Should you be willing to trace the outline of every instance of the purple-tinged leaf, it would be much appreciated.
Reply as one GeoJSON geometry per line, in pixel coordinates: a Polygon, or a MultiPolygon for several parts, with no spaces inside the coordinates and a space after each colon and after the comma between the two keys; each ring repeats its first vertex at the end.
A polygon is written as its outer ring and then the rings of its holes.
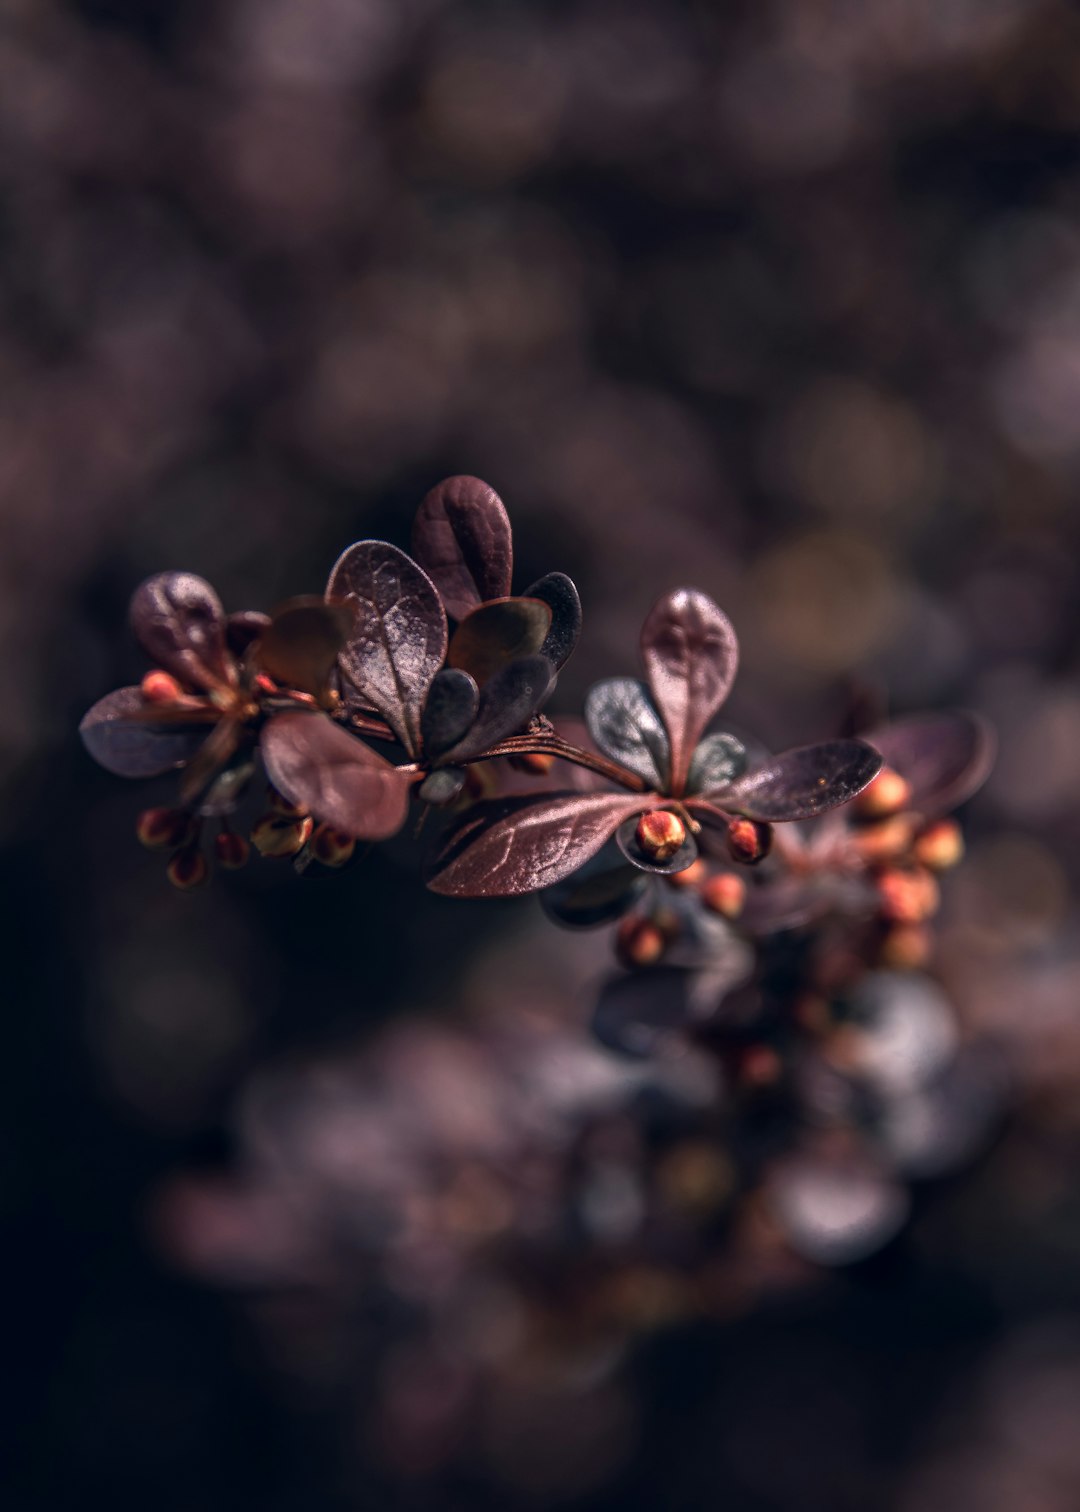
{"type": "Polygon", "coordinates": [[[589,734],[602,752],[643,779],[658,790],[663,791],[667,783],[670,763],[670,750],[667,733],[645,685],[636,679],[620,677],[603,680],[589,689],[585,704],[585,716],[589,734]]]}
{"type": "Polygon", "coordinates": [[[428,886],[437,893],[456,897],[511,896],[530,893],[552,885],[578,869],[610,839],[621,822],[641,807],[641,797],[622,794],[587,794],[566,792],[539,798],[528,796],[476,804],[445,834],[427,869],[428,886]]]}
{"type": "Polygon", "coordinates": [[[277,610],[261,635],[257,655],[259,668],[282,686],[321,696],[327,689],[339,655],[355,627],[356,611],[352,602],[327,603],[322,598],[305,597],[292,600],[277,610]]]}
{"type": "Polygon", "coordinates": [[[613,921],[626,913],[641,896],[648,886],[647,879],[638,868],[626,864],[612,847],[606,847],[574,874],[542,892],[539,900],[546,915],[555,922],[568,928],[591,928],[613,921]]]}
{"type": "Polygon", "coordinates": [[[687,785],[689,792],[711,793],[724,788],[745,772],[748,762],[746,747],[733,735],[724,731],[705,736],[699,743],[692,759],[687,785]]]}
{"type": "Polygon", "coordinates": [[[396,833],[404,824],[408,808],[410,778],[323,714],[291,711],[272,717],[263,728],[260,744],[264,763],[272,784],[292,803],[309,811],[315,818],[359,839],[382,840],[396,833]]]}
{"type": "Polygon", "coordinates": [[[444,759],[452,761],[467,761],[525,728],[550,694],[555,682],[555,670],[545,656],[536,655],[513,661],[488,681],[480,691],[478,710],[474,721],[462,740],[445,754],[444,759]]]}
{"type": "Polygon", "coordinates": [[[199,576],[185,572],[166,572],[147,578],[133,594],[129,612],[133,633],[154,664],[186,683],[208,691],[233,685],[236,673],[226,648],[226,616],[214,589],[199,576]]]}
{"type": "Polygon", "coordinates": [[[968,711],[951,711],[907,718],[887,725],[865,737],[883,756],[886,764],[898,772],[912,788],[911,807],[927,817],[935,817],[959,806],[982,786],[992,767],[996,750],[994,730],[983,717],[968,711]]]}
{"type": "Polygon", "coordinates": [[[510,522],[501,499],[490,486],[471,476],[455,476],[443,481],[427,494],[417,513],[412,532],[412,548],[415,557],[434,582],[450,615],[460,620],[484,601],[505,597],[510,593],[512,570],[512,538],[510,522]]]}
{"type": "Polygon", "coordinates": [[[130,778],[147,778],[157,776],[181,766],[193,757],[207,737],[207,727],[177,727],[171,723],[155,727],[146,721],[147,706],[137,685],[118,689],[95,703],[82,720],[79,731],[88,752],[100,765],[115,775],[130,778]]]}
{"type": "Polygon", "coordinates": [[[738,641],[730,620],[708,596],[695,590],[680,589],[659,600],[645,620],[641,638],[641,651],[649,685],[671,741],[671,793],[677,797],[684,791],[693,753],[707,725],[727,698],[738,667],[738,641]]]}
{"type": "MultiPolygon", "coordinates": [[[[784,752],[734,782],[716,797],[724,810],[764,822],[780,822],[812,818],[852,799],[874,778],[882,764],[881,757],[872,747],[859,740],[836,740],[784,752]]],[[[688,805],[696,809],[700,800],[691,799],[688,805]]]]}
{"type": "Polygon", "coordinates": [[[238,659],[243,657],[253,643],[259,640],[271,623],[269,615],[256,610],[236,611],[227,618],[226,637],[229,649],[238,659]]]}
{"type": "Polygon", "coordinates": [[[421,746],[420,723],[429,689],[447,654],[447,625],[442,603],[432,582],[410,557],[389,543],[365,540],[350,547],[333,566],[327,589],[328,600],[355,599],[358,617],[355,629],[339,658],[342,669],[361,701],[375,708],[387,721],[411,755],[418,756],[421,746]]]}
{"type": "Polygon", "coordinates": [[[551,608],[541,600],[519,597],[496,600],[479,606],[463,619],[450,639],[447,657],[449,666],[468,672],[480,687],[514,660],[536,655],[545,641],[552,619],[551,608]]]}
{"type": "Polygon", "coordinates": [[[632,817],[619,826],[615,839],[622,853],[633,866],[643,871],[661,875],[672,875],[685,870],[697,860],[699,852],[694,836],[688,832],[686,838],[675,853],[665,860],[658,860],[647,853],[637,841],[637,817],[632,817]]]}
{"type": "Polygon", "coordinates": [[[525,597],[539,599],[548,604],[552,614],[551,626],[540,650],[559,670],[575,649],[582,628],[582,610],[579,594],[573,581],[564,573],[554,572],[543,577],[526,590],[525,597]]]}
{"type": "Polygon", "coordinates": [[[449,668],[439,672],[432,682],[421,720],[422,748],[428,761],[436,759],[457,743],[466,733],[475,719],[479,704],[479,692],[475,680],[467,673],[459,669],[449,668]]]}

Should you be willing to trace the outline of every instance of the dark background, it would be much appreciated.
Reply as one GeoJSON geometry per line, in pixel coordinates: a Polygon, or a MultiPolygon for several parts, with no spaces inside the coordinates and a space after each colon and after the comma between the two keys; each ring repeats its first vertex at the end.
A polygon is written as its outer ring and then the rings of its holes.
{"type": "Polygon", "coordinates": [[[3,1505],[24,1512],[102,1505],[161,1512],[538,1505],[1072,1512],[1079,1503],[1080,969],[1075,954],[1080,725],[1077,661],[1080,434],[1080,15],[1055,0],[782,0],[763,3],[444,3],[438,0],[7,0],[0,8],[0,768],[5,992],[3,1200],[10,1447],[3,1505]],[[909,1236],[872,1264],[774,1297],[734,1320],[659,1332],[626,1366],[634,1412],[589,1484],[545,1488],[481,1448],[451,1475],[395,1477],[337,1394],[298,1384],[244,1309],[187,1274],[154,1229],[155,1196],[177,1171],[229,1162],[236,1097],[267,1060],[354,1045],[404,1009],[454,1016],[478,980],[514,999],[505,931],[559,958],[528,906],[458,909],[423,894],[404,842],[331,881],[297,883],[268,864],[181,899],[130,835],[143,796],[92,768],[73,732],[84,707],[143,668],[125,633],[126,598],[146,573],[179,566],[205,574],[234,609],[319,590],[340,549],[369,534],[406,541],[411,510],[435,480],[464,470],[499,488],[515,521],[518,585],[557,567],[581,585],[587,631],[558,695],[571,710],[594,675],[634,670],[637,624],[658,593],[687,580],[718,597],[740,630],[744,665],[731,711],[776,746],[829,733],[856,679],[886,688],[897,711],[961,702],[990,714],[1003,740],[997,772],[971,813],[972,855],[950,887],[939,962],[965,1023],[1008,1047],[1018,1104],[1005,1136],[971,1174],[922,1197],[909,1236]]]}

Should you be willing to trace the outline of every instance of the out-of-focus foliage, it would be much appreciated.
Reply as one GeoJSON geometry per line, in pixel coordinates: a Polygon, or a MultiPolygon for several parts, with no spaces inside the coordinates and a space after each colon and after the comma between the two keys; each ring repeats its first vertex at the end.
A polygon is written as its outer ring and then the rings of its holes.
{"type": "MultiPolygon", "coordinates": [[[[739,628],[744,663],[729,714],[776,748],[832,732],[855,687],[901,712],[957,702],[989,714],[1002,739],[997,769],[969,818],[969,859],[950,885],[937,964],[966,1026],[1006,1046],[1022,1096],[1013,1126],[973,1178],[916,1213],[905,1244],[868,1273],[754,1312],[736,1290],[719,1323],[646,1350],[615,1390],[589,1374],[496,1393],[469,1466],[430,1494],[436,1505],[533,1505],[590,1489],[597,1506],[990,1508],[1075,1507],[1077,1159],[1080,1136],[1078,541],[1080,527],[1080,19],[1066,0],[778,0],[774,3],[449,3],[433,0],[10,0],[0,9],[0,785],[8,953],[5,1107],[19,1136],[6,1187],[24,1359],[10,1504],[43,1512],[106,1497],[116,1509],[309,1511],[374,1493],[402,1460],[361,1398],[366,1389],[436,1424],[461,1356],[435,1377],[404,1350],[380,1385],[352,1366],[363,1328],[322,1328],[305,1293],[264,1308],[266,1328],[235,1346],[217,1306],[154,1268],[139,1219],[172,1168],[223,1163],[238,1096],[283,1061],[350,1066],[376,1021],[407,1005],[447,1016],[500,1010],[565,1015],[591,946],[546,932],[522,955],[529,908],[491,908],[478,923],[416,892],[394,849],[327,887],[282,888],[259,873],[182,902],[147,880],[129,836],[136,800],[90,769],[70,737],[79,714],[125,667],[123,609],[132,582],[176,564],[208,577],[231,605],[318,591],[340,541],[361,534],[401,538],[416,499],[438,476],[477,472],[514,499],[518,581],[571,562],[590,611],[581,646],[563,676],[567,708],[623,658],[655,593],[692,579],[723,604],[739,628]]],[[[429,1104],[447,1053],[416,1085],[429,1104]]],[[[393,1334],[392,1307],[373,1301],[374,1327],[393,1334]]],[[[461,1319],[470,1340],[510,1324],[461,1319]]]]}

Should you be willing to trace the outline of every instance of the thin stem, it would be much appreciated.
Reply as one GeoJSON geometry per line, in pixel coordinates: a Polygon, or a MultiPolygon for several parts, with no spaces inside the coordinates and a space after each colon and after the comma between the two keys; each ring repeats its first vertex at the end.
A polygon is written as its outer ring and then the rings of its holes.
{"type": "Polygon", "coordinates": [[[599,755],[576,747],[556,735],[525,735],[512,737],[469,760],[480,761],[509,756],[533,754],[550,755],[588,769],[633,792],[650,792],[649,784],[637,775],[599,755]]]}

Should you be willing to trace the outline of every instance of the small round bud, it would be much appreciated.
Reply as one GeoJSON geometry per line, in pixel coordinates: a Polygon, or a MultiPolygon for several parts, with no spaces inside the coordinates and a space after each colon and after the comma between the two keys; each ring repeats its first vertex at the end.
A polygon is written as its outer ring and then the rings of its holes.
{"type": "Polygon", "coordinates": [[[746,883],[737,875],[730,873],[720,873],[708,879],[701,888],[701,896],[704,906],[712,912],[729,919],[735,919],[741,914],[745,903],[747,891],[746,883]]]}
{"type": "Polygon", "coordinates": [[[156,704],[166,704],[175,702],[183,696],[183,690],[177,679],[165,671],[155,670],[149,672],[143,677],[140,687],[141,695],[146,702],[156,704]]]}
{"type": "Polygon", "coordinates": [[[739,1063],[739,1080],[745,1086],[756,1088],[766,1087],[775,1084],[782,1074],[782,1063],[776,1051],[767,1045],[760,1044],[747,1047],[742,1053],[739,1063]]]}
{"type": "Polygon", "coordinates": [[[167,877],[171,884],[179,890],[188,891],[201,887],[208,881],[210,873],[209,863],[203,852],[195,847],[188,847],[176,852],[170,860],[166,870],[167,877]]]}
{"type": "Polygon", "coordinates": [[[934,871],[944,871],[956,866],[964,856],[964,840],[959,825],[953,819],[943,819],[929,826],[917,837],[914,847],[914,854],[920,863],[934,871]]]}
{"type": "Polygon", "coordinates": [[[870,820],[882,819],[903,811],[911,800],[911,789],[907,781],[894,770],[886,766],[882,768],[862,792],[854,799],[853,808],[858,818],[870,820]]]}
{"type": "Polygon", "coordinates": [[[888,922],[898,924],[919,924],[930,918],[938,909],[940,898],[937,882],[928,871],[921,869],[891,869],[880,873],[876,883],[881,916],[888,922]]]}
{"type": "Polygon", "coordinates": [[[542,777],[548,775],[554,765],[555,757],[551,754],[539,752],[529,752],[513,756],[509,760],[509,765],[526,774],[542,777]]]}
{"type": "Polygon", "coordinates": [[[932,947],[931,931],[923,924],[898,924],[889,928],[883,938],[879,948],[879,960],[881,965],[895,970],[915,970],[924,967],[930,958],[932,947]]]}
{"type": "Polygon", "coordinates": [[[705,861],[700,856],[688,867],[679,872],[666,874],[666,880],[669,885],[682,889],[699,887],[706,881],[708,869],[705,861]]]}
{"type": "Polygon", "coordinates": [[[167,807],[156,807],[144,811],[139,815],[136,824],[136,835],[139,842],[149,850],[173,850],[185,845],[192,839],[194,832],[194,823],[189,813],[182,809],[167,807]]]}
{"type": "Polygon", "coordinates": [[[617,931],[616,944],[617,955],[624,965],[633,968],[647,967],[656,964],[662,957],[668,945],[668,940],[664,932],[653,920],[636,916],[631,916],[622,920],[617,931]]]}
{"type": "Polygon", "coordinates": [[[758,863],[768,855],[772,844],[772,829],[770,825],[745,818],[731,820],[726,835],[727,847],[732,859],[741,864],[750,865],[758,863]]]}
{"type": "Polygon", "coordinates": [[[216,861],[223,869],[234,870],[242,868],[250,858],[250,846],[243,837],[231,831],[223,831],[216,836],[214,847],[216,861]]]}
{"type": "Polygon", "coordinates": [[[670,860],[685,842],[687,834],[686,827],[681,818],[671,811],[659,809],[643,813],[638,820],[635,835],[638,844],[645,855],[658,862],[670,860]]]}
{"type": "Polygon", "coordinates": [[[273,786],[267,786],[267,804],[269,813],[274,816],[287,819],[298,820],[307,817],[307,811],[304,807],[294,804],[289,800],[273,786]]]}
{"type": "Polygon", "coordinates": [[[851,847],[862,860],[872,865],[898,860],[910,850],[914,837],[914,828],[910,819],[901,813],[890,817],[864,824],[851,833],[851,847]]]}
{"type": "Polygon", "coordinates": [[[308,841],[313,829],[313,820],[309,817],[292,820],[269,814],[259,819],[253,827],[250,836],[251,841],[261,856],[269,858],[286,858],[296,855],[308,841]]]}
{"type": "Polygon", "coordinates": [[[329,867],[340,867],[350,860],[355,851],[356,838],[346,832],[326,824],[320,824],[314,830],[311,840],[311,848],[314,858],[322,864],[329,867]]]}

